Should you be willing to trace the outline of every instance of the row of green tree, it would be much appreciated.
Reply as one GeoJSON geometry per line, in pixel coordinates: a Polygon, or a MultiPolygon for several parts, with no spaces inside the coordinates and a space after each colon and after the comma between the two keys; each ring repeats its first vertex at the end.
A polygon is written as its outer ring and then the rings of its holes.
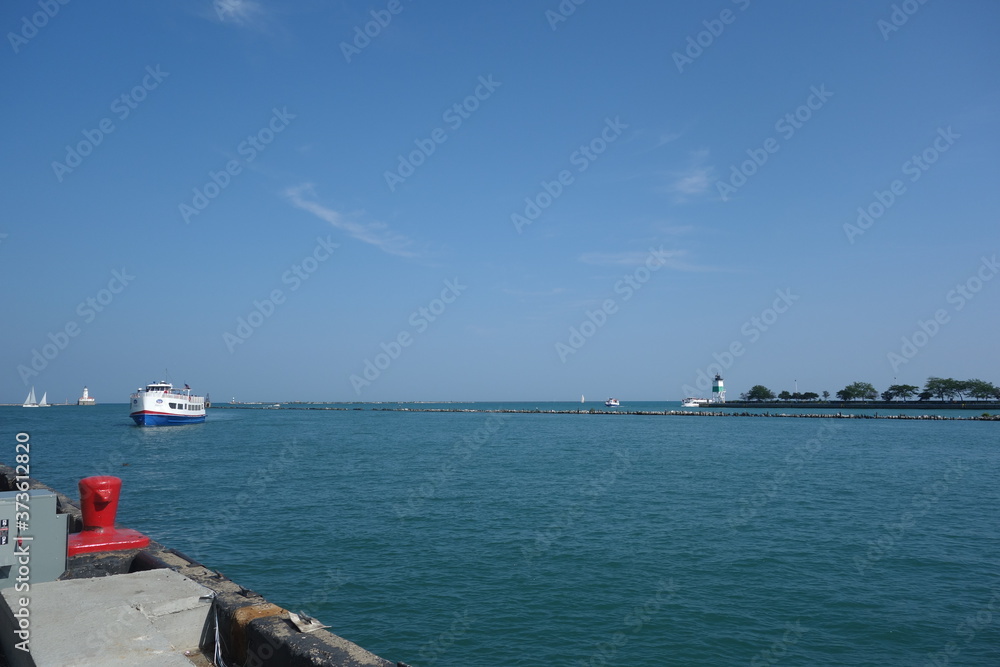
{"type": "MultiPolygon", "coordinates": [[[[914,396],[923,401],[935,399],[940,400],[964,400],[968,397],[978,400],[1000,400],[1000,388],[989,382],[977,379],[965,380],[931,377],[926,382],[922,392],[918,386],[905,384],[893,384],[880,394],[870,382],[855,382],[836,392],[836,396],[840,401],[873,400],[880,398],[884,401],[892,401],[898,398],[907,401],[914,396]]],[[[762,401],[778,399],[782,400],[813,401],[819,399],[820,395],[814,392],[794,393],[783,391],[776,396],[771,390],[762,385],[756,385],[747,392],[740,395],[740,399],[746,401],[762,401]]],[[[829,400],[830,394],[827,390],[822,395],[823,400],[829,400]]]]}

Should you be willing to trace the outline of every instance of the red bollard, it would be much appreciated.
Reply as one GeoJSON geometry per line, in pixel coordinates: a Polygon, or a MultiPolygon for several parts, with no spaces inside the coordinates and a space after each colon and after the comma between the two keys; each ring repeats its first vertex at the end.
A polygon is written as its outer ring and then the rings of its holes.
{"type": "Polygon", "coordinates": [[[95,476],[82,479],[79,483],[84,527],[83,532],[68,534],[68,555],[72,556],[83,553],[133,549],[145,547],[149,544],[151,538],[131,529],[115,528],[115,520],[122,483],[120,478],[109,476],[95,476]]]}

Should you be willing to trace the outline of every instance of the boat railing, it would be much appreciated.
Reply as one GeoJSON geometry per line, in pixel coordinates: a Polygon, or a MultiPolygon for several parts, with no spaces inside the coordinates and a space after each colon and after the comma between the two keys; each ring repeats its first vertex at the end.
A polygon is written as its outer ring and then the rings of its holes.
{"type": "MultiPolygon", "coordinates": [[[[190,398],[199,398],[190,392],[190,390],[163,390],[162,392],[164,396],[170,396],[190,398]]],[[[146,389],[146,393],[150,393],[150,391],[146,389]]],[[[132,395],[134,396],[138,396],[138,393],[132,395]]],[[[154,391],[160,391],[159,389],[154,391]]]]}
{"type": "MultiPolygon", "coordinates": [[[[162,392],[163,396],[183,398],[193,401],[199,401],[204,400],[204,397],[193,395],[190,390],[163,390],[162,392]]],[[[143,390],[131,394],[130,398],[135,399],[139,398],[141,393],[150,393],[150,390],[143,390]]],[[[162,390],[153,390],[159,392],[162,390]]]]}

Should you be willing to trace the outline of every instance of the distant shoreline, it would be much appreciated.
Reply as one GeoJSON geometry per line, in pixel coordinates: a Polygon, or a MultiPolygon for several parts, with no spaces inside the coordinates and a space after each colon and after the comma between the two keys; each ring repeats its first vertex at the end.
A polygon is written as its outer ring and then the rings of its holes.
{"type": "Polygon", "coordinates": [[[707,404],[702,407],[715,408],[751,408],[774,409],[861,409],[894,410],[945,410],[950,409],[973,410],[1000,410],[1000,402],[992,401],[914,401],[910,402],[896,401],[728,401],[720,404],[707,404]]]}
{"type": "Polygon", "coordinates": [[[737,412],[703,411],[699,409],[685,410],[645,411],[584,409],[580,410],[510,409],[464,408],[349,407],[285,407],[226,405],[219,405],[211,409],[277,410],[340,411],[364,411],[464,413],[524,414],[603,415],[677,416],[702,417],[746,417],[781,418],[857,419],[933,420],[992,421],[1000,421],[1000,415],[983,415],[964,417],[956,417],[936,415],[876,415],[829,413],[801,413],[795,414],[762,412],[737,412]]]}
{"type": "MultiPolygon", "coordinates": [[[[1000,410],[1000,402],[993,401],[786,401],[771,400],[767,401],[728,401],[724,403],[708,403],[701,405],[698,409],[724,409],[805,410],[809,409],[844,410],[1000,410]]],[[[214,409],[343,409],[362,409],[357,406],[389,410],[418,411],[424,408],[378,408],[383,405],[445,405],[449,404],[470,405],[481,403],[495,404],[512,403],[534,403],[541,405],[556,403],[576,403],[568,401],[371,401],[257,401],[231,403],[225,402],[213,404],[214,409]],[[331,408],[314,406],[352,406],[331,408]]],[[[559,410],[565,413],[590,412],[616,414],[627,412],[638,414],[663,414],[667,412],[682,412],[677,410],[657,411],[601,410],[594,408],[586,408],[582,410],[559,410]]],[[[80,406],[74,403],[51,403],[48,407],[92,407],[96,406],[80,406]]],[[[679,403],[679,401],[635,401],[634,403],[679,403]]],[[[22,403],[0,403],[0,407],[21,407],[22,403]]],[[[519,413],[552,410],[514,410],[519,413]]],[[[430,408],[431,411],[449,411],[447,408],[430,408]]],[[[130,405],[124,403],[104,403],[103,405],[130,405]]],[[[462,408],[453,411],[467,411],[462,408]]],[[[482,412],[487,409],[475,409],[482,412]]]]}

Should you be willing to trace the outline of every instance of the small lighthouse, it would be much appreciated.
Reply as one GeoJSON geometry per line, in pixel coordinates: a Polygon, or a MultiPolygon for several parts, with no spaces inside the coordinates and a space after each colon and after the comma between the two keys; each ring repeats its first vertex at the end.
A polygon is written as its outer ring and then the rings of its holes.
{"type": "Polygon", "coordinates": [[[725,391],[723,379],[720,374],[716,374],[713,382],[712,391],[712,403],[725,403],[725,391]]]}
{"type": "Polygon", "coordinates": [[[78,406],[92,406],[96,405],[96,399],[89,396],[89,391],[86,385],[83,390],[83,394],[78,400],[78,406]]]}

